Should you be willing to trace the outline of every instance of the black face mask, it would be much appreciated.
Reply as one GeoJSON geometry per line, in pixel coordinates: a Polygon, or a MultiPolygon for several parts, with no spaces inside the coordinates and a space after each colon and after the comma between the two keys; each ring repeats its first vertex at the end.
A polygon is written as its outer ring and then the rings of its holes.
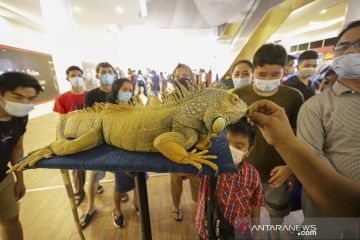
{"type": "Polygon", "coordinates": [[[186,77],[181,77],[183,78],[178,78],[176,82],[175,81],[175,86],[178,88],[180,88],[179,84],[182,84],[185,88],[189,89],[189,87],[190,79],[186,77]]]}

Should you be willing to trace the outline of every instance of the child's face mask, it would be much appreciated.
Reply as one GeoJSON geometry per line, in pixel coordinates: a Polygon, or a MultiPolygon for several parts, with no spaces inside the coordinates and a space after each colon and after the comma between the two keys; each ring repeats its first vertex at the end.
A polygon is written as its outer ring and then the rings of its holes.
{"type": "Polygon", "coordinates": [[[232,146],[229,146],[233,160],[235,165],[237,165],[242,162],[243,158],[244,154],[245,156],[245,152],[243,152],[243,151],[236,148],[232,146]]]}

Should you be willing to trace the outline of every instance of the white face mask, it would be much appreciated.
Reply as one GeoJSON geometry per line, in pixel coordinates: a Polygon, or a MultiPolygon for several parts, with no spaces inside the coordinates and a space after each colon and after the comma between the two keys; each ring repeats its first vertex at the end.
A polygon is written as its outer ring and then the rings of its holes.
{"type": "Polygon", "coordinates": [[[71,77],[73,78],[69,78],[69,80],[72,86],[77,87],[79,88],[83,86],[84,80],[82,77],[71,77]]]}
{"type": "Polygon", "coordinates": [[[298,76],[302,77],[303,78],[309,78],[315,74],[316,72],[316,68],[305,68],[300,70],[299,71],[298,76]]]}
{"type": "Polygon", "coordinates": [[[242,162],[243,158],[243,157],[245,154],[243,151],[238,149],[234,147],[229,145],[229,146],[233,160],[234,164],[237,165],[242,162]]]}
{"type": "Polygon", "coordinates": [[[347,79],[360,79],[360,53],[351,53],[353,54],[342,55],[344,56],[336,57],[333,61],[333,68],[339,77],[347,79]]]}
{"type": "Polygon", "coordinates": [[[270,92],[276,89],[280,86],[280,82],[281,78],[269,80],[264,80],[256,79],[254,76],[254,83],[256,87],[260,90],[264,92],[270,92]]]}
{"type": "Polygon", "coordinates": [[[24,117],[28,115],[28,113],[34,109],[34,105],[32,104],[26,104],[14,102],[8,101],[6,101],[6,103],[2,105],[5,112],[12,116],[19,117],[24,117]]]}
{"type": "Polygon", "coordinates": [[[246,86],[251,84],[252,82],[251,78],[240,78],[234,77],[233,79],[232,77],[233,83],[235,88],[238,88],[246,86]]]}

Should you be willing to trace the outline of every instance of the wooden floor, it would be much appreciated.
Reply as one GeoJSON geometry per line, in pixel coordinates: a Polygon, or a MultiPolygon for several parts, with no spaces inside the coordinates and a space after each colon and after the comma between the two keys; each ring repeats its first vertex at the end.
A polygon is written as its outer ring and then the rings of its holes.
{"type": "MultiPolygon", "coordinates": [[[[53,170],[35,169],[33,170],[25,171],[25,181],[28,191],[24,198],[21,201],[21,207],[20,218],[23,225],[25,240],[56,240],[79,239],[72,217],[71,212],[59,170],[53,170]]],[[[184,191],[182,199],[182,208],[184,211],[184,220],[181,222],[177,222],[171,218],[171,211],[170,180],[168,175],[156,176],[153,173],[147,182],[148,188],[149,204],[152,227],[152,233],[153,239],[165,240],[172,239],[198,239],[194,226],[195,211],[196,205],[191,199],[189,183],[184,181],[184,191]]],[[[96,201],[99,211],[91,225],[83,231],[87,239],[122,239],[127,240],[136,239],[141,239],[139,223],[139,217],[131,207],[133,196],[133,192],[129,192],[130,202],[123,204],[123,212],[126,219],[126,226],[123,230],[113,226],[111,213],[113,209],[112,200],[113,177],[111,173],[107,173],[104,184],[105,192],[97,197],[96,201]]],[[[47,145],[55,139],[55,128],[58,118],[56,114],[50,114],[48,115],[30,120],[25,137],[24,141],[25,153],[47,145]]],[[[79,214],[86,210],[86,198],[84,202],[79,208],[79,214]]]]}
{"type": "MultiPolygon", "coordinates": [[[[20,217],[23,226],[25,239],[28,240],[57,240],[80,239],[76,231],[68,201],[59,170],[33,169],[24,172],[27,189],[27,193],[20,203],[21,208],[20,217]]],[[[152,235],[154,240],[175,240],[179,239],[188,240],[198,239],[194,225],[195,211],[196,205],[191,199],[190,188],[188,182],[184,182],[184,190],[181,207],[184,211],[184,220],[181,222],[177,222],[171,218],[171,211],[170,180],[168,175],[157,176],[156,174],[151,174],[147,182],[148,188],[149,204],[152,229],[152,235]]],[[[84,230],[85,238],[97,240],[110,239],[136,240],[141,239],[139,223],[139,217],[131,207],[133,195],[131,191],[129,194],[131,198],[128,203],[123,204],[123,212],[126,219],[126,227],[122,229],[117,228],[113,226],[111,213],[113,209],[112,201],[113,175],[108,172],[105,179],[102,184],[105,188],[105,192],[97,197],[96,201],[99,211],[91,225],[84,230]]],[[[55,129],[58,117],[57,114],[52,113],[45,116],[30,120],[26,132],[24,141],[25,153],[47,145],[55,139],[55,129]]],[[[287,223],[300,223],[303,217],[301,212],[291,213],[286,219],[287,223]]],[[[268,218],[266,210],[262,209],[261,214],[262,222],[268,222],[268,220],[262,221],[268,218]]],[[[86,207],[86,198],[84,202],[78,209],[80,216],[86,207]]]]}

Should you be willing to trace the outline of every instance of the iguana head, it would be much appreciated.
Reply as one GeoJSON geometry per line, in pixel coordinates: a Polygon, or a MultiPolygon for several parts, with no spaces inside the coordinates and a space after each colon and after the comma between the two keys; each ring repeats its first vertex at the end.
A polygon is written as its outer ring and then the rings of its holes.
{"type": "Polygon", "coordinates": [[[246,103],[240,99],[237,95],[228,93],[224,90],[216,89],[207,89],[209,92],[209,100],[203,115],[203,120],[205,123],[206,127],[209,132],[218,133],[224,130],[226,126],[239,120],[246,114],[248,109],[246,103]]]}

